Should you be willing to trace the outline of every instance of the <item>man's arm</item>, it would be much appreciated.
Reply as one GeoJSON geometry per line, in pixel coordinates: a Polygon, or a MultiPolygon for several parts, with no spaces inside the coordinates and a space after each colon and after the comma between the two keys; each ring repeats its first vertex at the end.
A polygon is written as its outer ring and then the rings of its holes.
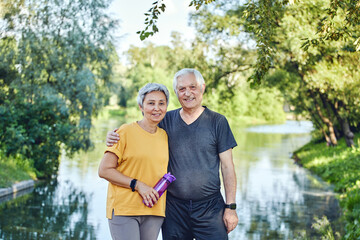
{"type": "MultiPolygon", "coordinates": [[[[220,159],[221,163],[221,170],[223,178],[223,181],[225,189],[226,204],[235,203],[236,203],[236,183],[237,183],[235,170],[233,162],[232,153],[232,149],[229,149],[219,154],[220,159]]],[[[224,212],[224,214],[223,219],[228,233],[235,229],[237,225],[238,221],[238,217],[236,211],[228,208],[226,208],[224,212]]]]}

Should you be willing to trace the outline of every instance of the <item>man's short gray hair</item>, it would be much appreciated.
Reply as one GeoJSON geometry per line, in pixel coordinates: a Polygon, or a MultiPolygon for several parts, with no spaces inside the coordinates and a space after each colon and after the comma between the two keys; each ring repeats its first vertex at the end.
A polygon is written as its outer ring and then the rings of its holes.
{"type": "Polygon", "coordinates": [[[190,68],[186,68],[182,69],[175,74],[173,81],[173,88],[176,94],[177,94],[176,85],[177,87],[178,78],[185,75],[190,74],[194,74],[195,78],[197,82],[201,87],[202,89],[202,85],[206,83],[205,82],[204,79],[202,75],[198,70],[190,68]]]}
{"type": "Polygon", "coordinates": [[[149,93],[156,91],[159,91],[164,93],[166,97],[166,103],[168,107],[169,101],[169,92],[167,88],[167,87],[162,84],[156,83],[149,83],[147,84],[139,90],[137,98],[137,103],[142,107],[143,107],[143,103],[146,95],[149,93]]]}

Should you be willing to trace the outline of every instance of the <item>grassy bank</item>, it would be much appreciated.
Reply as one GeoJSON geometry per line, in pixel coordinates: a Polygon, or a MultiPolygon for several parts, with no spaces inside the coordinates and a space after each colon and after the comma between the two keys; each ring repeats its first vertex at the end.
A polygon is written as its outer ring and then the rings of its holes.
{"type": "Polygon", "coordinates": [[[12,184],[17,183],[21,181],[27,180],[31,180],[31,179],[35,180],[36,178],[35,170],[31,167],[30,167],[28,162],[22,160],[21,158],[7,157],[0,151],[0,188],[3,188],[12,186],[12,184]]]}
{"type": "Polygon", "coordinates": [[[340,193],[340,204],[342,208],[346,223],[346,235],[341,237],[344,239],[360,239],[360,134],[355,135],[355,141],[356,147],[352,148],[346,147],[345,141],[341,139],[337,147],[329,147],[323,142],[319,143],[311,142],[295,152],[294,156],[303,166],[316,174],[326,181],[334,185],[336,192],[340,193]]]}

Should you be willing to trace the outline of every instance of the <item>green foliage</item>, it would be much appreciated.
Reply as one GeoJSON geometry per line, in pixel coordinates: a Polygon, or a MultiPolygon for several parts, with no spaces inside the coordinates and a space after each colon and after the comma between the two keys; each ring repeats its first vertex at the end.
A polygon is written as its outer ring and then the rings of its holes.
{"type": "Polygon", "coordinates": [[[285,119],[283,108],[284,99],[276,88],[259,85],[258,88],[251,88],[251,83],[246,80],[251,76],[256,60],[256,52],[244,45],[242,37],[237,36],[241,30],[243,21],[239,20],[239,12],[234,10],[237,6],[231,3],[221,1],[217,5],[206,8],[191,16],[194,25],[198,33],[196,44],[193,44],[193,57],[186,63],[201,70],[206,80],[207,87],[204,101],[212,106],[217,111],[231,117],[235,122],[242,122],[246,120],[247,124],[262,123],[272,123],[283,122],[285,119]],[[197,57],[196,52],[201,52],[197,57]]]}
{"type": "MultiPolygon", "coordinates": [[[[284,11],[282,22],[274,38],[277,51],[274,63],[276,70],[270,72],[266,79],[267,84],[271,86],[278,87],[284,95],[284,98],[295,108],[295,112],[311,119],[318,130],[321,131],[327,141],[334,145],[337,145],[337,138],[344,136],[348,138],[349,129],[354,129],[358,126],[359,112],[359,93],[355,90],[359,85],[359,71],[356,63],[359,59],[359,53],[354,51],[354,49],[348,46],[349,43],[344,41],[330,42],[324,42],[306,50],[302,49],[303,38],[315,35],[317,31],[317,23],[314,19],[325,17],[327,14],[326,9],[328,5],[327,1],[318,1],[314,2],[299,2],[293,5],[288,6],[284,11]]],[[[347,145],[352,145],[349,141],[347,145]]]]}
{"type": "MultiPolygon", "coordinates": [[[[284,21],[283,16],[283,10],[292,5],[300,12],[303,10],[301,6],[302,1],[288,0],[265,0],[253,1],[249,0],[242,3],[239,19],[244,22],[246,31],[251,32],[256,42],[258,56],[253,73],[249,79],[253,87],[262,83],[266,74],[274,65],[275,56],[276,50],[274,46],[277,37],[276,30],[284,21]]],[[[327,0],[327,9],[323,9],[324,15],[315,15],[312,19],[312,23],[317,26],[315,32],[311,35],[303,35],[301,43],[301,48],[296,49],[301,52],[303,47],[306,52],[310,46],[316,47],[330,41],[333,46],[336,41],[342,40],[353,47],[356,51],[360,51],[360,37],[358,31],[354,28],[358,27],[360,22],[359,5],[358,0],[338,1],[333,1],[327,0]]],[[[156,24],[158,18],[161,13],[159,9],[164,13],[166,6],[162,0],[154,1],[153,5],[145,15],[145,30],[139,31],[140,37],[143,40],[159,31],[156,24]]],[[[229,1],[213,0],[192,0],[189,6],[195,6],[197,11],[208,4],[211,6],[220,6],[226,10],[226,6],[230,4],[229,1]]],[[[238,29],[232,20],[227,23],[234,26],[233,29],[238,29]]],[[[338,51],[342,47],[336,46],[338,51]]]]}
{"type": "Polygon", "coordinates": [[[129,49],[128,54],[130,66],[127,70],[122,73],[122,80],[117,82],[127,92],[117,91],[118,99],[123,99],[126,95],[127,116],[133,116],[139,113],[137,108],[136,97],[138,90],[148,82],[158,82],[163,84],[168,87],[171,96],[170,99],[169,110],[180,107],[178,100],[173,90],[173,76],[175,72],[184,67],[197,68],[202,74],[206,83],[206,87],[204,97],[204,104],[213,110],[226,115],[232,121],[241,125],[267,122],[270,123],[282,122],[286,119],[282,108],[283,100],[278,90],[274,88],[256,89],[250,89],[249,84],[246,79],[249,74],[249,63],[254,59],[253,55],[253,51],[248,51],[240,46],[235,49],[223,46],[219,51],[214,52],[215,56],[214,58],[205,57],[204,53],[209,46],[203,41],[196,41],[189,50],[183,46],[181,39],[178,35],[173,34],[173,48],[161,46],[157,47],[150,44],[143,48],[133,47],[129,49]]]}
{"type": "Polygon", "coordinates": [[[317,143],[314,147],[310,144],[303,147],[300,151],[296,153],[299,157],[304,167],[308,168],[313,171],[317,174],[324,177],[328,181],[335,185],[335,190],[342,192],[353,185],[357,179],[360,179],[360,173],[358,170],[360,166],[360,162],[358,160],[360,156],[360,152],[354,148],[346,148],[346,145],[344,141],[340,141],[338,146],[329,148],[325,143],[317,143]]]}
{"type": "Polygon", "coordinates": [[[316,217],[314,218],[315,222],[312,226],[317,232],[321,233],[321,240],[331,240],[340,239],[340,234],[338,233],[333,234],[333,231],[329,222],[326,216],[324,216],[320,219],[316,217]]]}
{"type": "MultiPolygon", "coordinates": [[[[275,33],[275,29],[278,25],[279,20],[282,12],[278,10],[287,5],[289,1],[281,1],[262,0],[258,1],[246,1],[242,17],[244,19],[248,22],[247,27],[254,34],[257,44],[257,48],[258,56],[254,70],[254,73],[250,79],[253,86],[260,84],[266,73],[272,65],[272,57],[274,53],[274,50],[271,43],[275,33]]],[[[166,5],[161,1],[154,1],[153,5],[145,15],[146,16],[145,23],[145,29],[137,32],[140,35],[141,41],[159,31],[156,24],[158,18],[161,13],[160,9],[164,12],[166,5]]],[[[202,6],[213,3],[222,5],[224,1],[204,0],[192,0],[189,5],[195,7],[198,11],[202,6]]]]}
{"type": "MultiPolygon", "coordinates": [[[[346,234],[343,239],[356,239],[360,238],[359,224],[360,222],[360,174],[359,170],[360,166],[360,150],[359,146],[351,148],[347,148],[344,140],[340,141],[338,146],[329,148],[323,143],[309,143],[294,153],[301,159],[301,164],[323,178],[324,180],[334,184],[335,190],[341,193],[340,198],[340,203],[344,211],[344,215],[347,221],[346,228],[346,234]]],[[[356,134],[356,139],[360,140],[360,134],[356,134]]]]}
{"type": "Polygon", "coordinates": [[[215,1],[216,0],[193,0],[191,1],[189,6],[195,6],[196,10],[200,10],[199,9],[202,5],[211,3],[215,1]]]}
{"type": "MultiPolygon", "coordinates": [[[[172,109],[179,106],[178,102],[173,90],[172,83],[172,78],[175,71],[172,71],[174,66],[171,66],[172,60],[172,56],[175,53],[168,47],[162,46],[156,47],[151,44],[143,48],[131,47],[127,53],[131,64],[127,71],[123,73],[125,79],[120,83],[126,86],[127,95],[126,106],[129,108],[136,108],[136,113],[139,113],[136,97],[141,87],[150,82],[155,82],[163,84],[168,88],[170,95],[170,99],[168,109],[172,109]]],[[[121,92],[117,97],[120,97],[121,92]]]]}
{"type": "MultiPolygon", "coordinates": [[[[359,92],[354,90],[359,86],[358,70],[355,66],[359,59],[358,53],[354,53],[346,42],[324,43],[306,51],[302,49],[303,38],[315,35],[317,30],[317,23],[313,20],[326,16],[326,1],[302,2],[286,5],[278,1],[268,1],[264,0],[243,5],[230,4],[219,0],[214,7],[205,9],[192,17],[195,21],[194,25],[199,33],[198,39],[205,43],[210,42],[211,55],[215,55],[215,61],[209,79],[213,79],[212,85],[217,86],[219,81],[225,81],[227,86],[224,97],[230,100],[235,88],[231,77],[234,73],[255,71],[250,82],[251,86],[274,88],[278,88],[294,113],[312,120],[315,126],[324,136],[327,142],[336,145],[339,137],[346,136],[348,145],[352,145],[351,134],[351,129],[357,128],[359,116],[359,92]],[[240,51],[242,43],[239,36],[241,31],[246,32],[258,43],[257,61],[253,60],[251,51],[240,51]],[[259,85],[259,78],[263,79],[263,84],[259,85]],[[244,66],[248,66],[248,70],[243,70],[244,66]],[[269,67],[275,67],[269,71],[269,67]]],[[[265,94],[261,94],[256,97],[260,98],[265,94]]],[[[256,108],[255,113],[261,113],[256,108]]],[[[270,99],[265,97],[264,101],[270,99]]]]}
{"type": "Polygon", "coordinates": [[[288,1],[259,0],[255,2],[253,1],[248,1],[245,5],[245,9],[241,12],[242,16],[240,16],[246,20],[244,25],[247,32],[251,32],[256,40],[256,44],[258,55],[257,61],[255,65],[255,70],[253,74],[250,79],[252,86],[259,85],[263,80],[265,75],[268,71],[273,65],[273,60],[275,52],[273,45],[273,40],[276,35],[276,30],[282,17],[284,5],[288,3],[288,1]]]}
{"type": "Polygon", "coordinates": [[[144,23],[146,27],[145,28],[144,30],[136,32],[140,35],[140,39],[143,40],[144,40],[150,36],[151,36],[157,32],[158,32],[157,21],[158,17],[161,13],[165,11],[166,6],[163,2],[163,0],[159,0],[152,3],[153,6],[149,9],[147,13],[145,13],[146,18],[144,23]]]}
{"type": "Polygon", "coordinates": [[[311,46],[315,46],[323,43],[327,41],[335,42],[340,40],[349,42],[356,51],[360,51],[360,37],[358,32],[352,28],[360,24],[360,17],[359,2],[356,0],[348,0],[346,1],[330,1],[329,7],[327,10],[327,16],[316,21],[318,25],[317,37],[307,38],[303,45],[305,49],[311,46]]]}
{"type": "Polygon", "coordinates": [[[277,89],[273,88],[262,88],[254,91],[254,93],[249,98],[249,109],[245,115],[255,117],[259,119],[263,119],[267,122],[274,123],[279,123],[283,122],[285,118],[285,114],[283,110],[283,103],[284,101],[280,93],[277,89]]]}
{"type": "MultiPolygon", "coordinates": [[[[164,0],[157,0],[152,3],[152,7],[145,13],[144,12],[145,17],[144,24],[145,24],[145,28],[141,31],[137,31],[141,40],[144,40],[149,37],[152,36],[159,31],[158,27],[157,26],[157,19],[158,21],[159,15],[163,12],[165,12],[166,6],[164,3],[164,0]]],[[[189,5],[189,7],[194,5],[197,10],[203,5],[208,4],[215,1],[216,0],[192,0],[189,5]]]]}
{"type": "Polygon", "coordinates": [[[359,45],[358,3],[354,1],[330,1],[326,0],[318,1],[272,1],[268,0],[252,1],[237,4],[232,2],[218,0],[213,4],[202,6],[212,1],[194,1],[190,2],[199,10],[192,17],[193,23],[198,33],[196,41],[193,45],[193,57],[182,62],[187,66],[195,67],[202,72],[208,80],[207,87],[212,90],[218,88],[220,80],[227,84],[222,93],[218,92],[221,96],[218,101],[228,101],[233,98],[235,88],[232,77],[237,73],[252,70],[252,73],[247,75],[252,87],[262,87],[261,84],[281,89],[284,99],[294,108],[294,112],[312,120],[317,129],[331,145],[336,145],[338,138],[345,136],[348,146],[353,145],[352,136],[354,130],[359,130],[358,126],[360,97],[356,90],[359,86],[359,71],[357,65],[360,56],[355,47],[359,45]],[[250,37],[256,42],[256,55],[252,58],[249,50],[246,55],[241,47],[243,38],[250,37]],[[311,47],[306,43],[306,39],[313,39],[311,47]],[[320,33],[321,42],[313,38],[320,33]],[[201,54],[196,51],[200,48],[201,54]],[[251,59],[245,60],[249,55],[251,59]]]}
{"type": "Polygon", "coordinates": [[[36,170],[33,168],[31,163],[30,162],[19,155],[10,157],[6,157],[3,151],[0,150],[0,188],[11,187],[12,184],[17,182],[20,181],[32,179],[36,180],[36,173],[35,175],[36,170]]]}
{"type": "Polygon", "coordinates": [[[248,83],[246,81],[244,85],[236,87],[236,94],[230,98],[222,96],[223,91],[221,85],[216,89],[211,89],[212,92],[205,95],[204,101],[205,105],[210,106],[214,110],[229,117],[232,123],[240,125],[248,125],[264,123],[281,123],[285,121],[285,114],[283,110],[283,99],[280,93],[277,89],[265,88],[255,89],[251,89],[248,83]]]}
{"type": "Polygon", "coordinates": [[[18,153],[33,163],[39,177],[49,178],[56,172],[59,164],[60,149],[62,145],[70,154],[80,149],[88,149],[91,145],[89,136],[92,116],[96,115],[107,98],[107,87],[112,71],[112,64],[115,60],[111,32],[116,23],[104,13],[108,5],[105,1],[98,1],[90,2],[81,0],[75,1],[19,1],[15,3],[5,1],[6,11],[3,23],[8,32],[1,34],[0,45],[0,80],[1,84],[0,93],[0,117],[5,120],[0,122],[0,146],[6,154],[14,156],[18,153]]]}

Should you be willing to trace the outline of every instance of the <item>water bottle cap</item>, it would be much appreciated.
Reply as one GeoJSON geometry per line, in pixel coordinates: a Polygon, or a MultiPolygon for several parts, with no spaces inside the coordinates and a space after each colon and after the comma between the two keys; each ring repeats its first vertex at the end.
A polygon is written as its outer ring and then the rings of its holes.
{"type": "Polygon", "coordinates": [[[166,173],[163,177],[171,183],[177,179],[172,175],[171,174],[169,171],[168,173],[166,173]]]}

